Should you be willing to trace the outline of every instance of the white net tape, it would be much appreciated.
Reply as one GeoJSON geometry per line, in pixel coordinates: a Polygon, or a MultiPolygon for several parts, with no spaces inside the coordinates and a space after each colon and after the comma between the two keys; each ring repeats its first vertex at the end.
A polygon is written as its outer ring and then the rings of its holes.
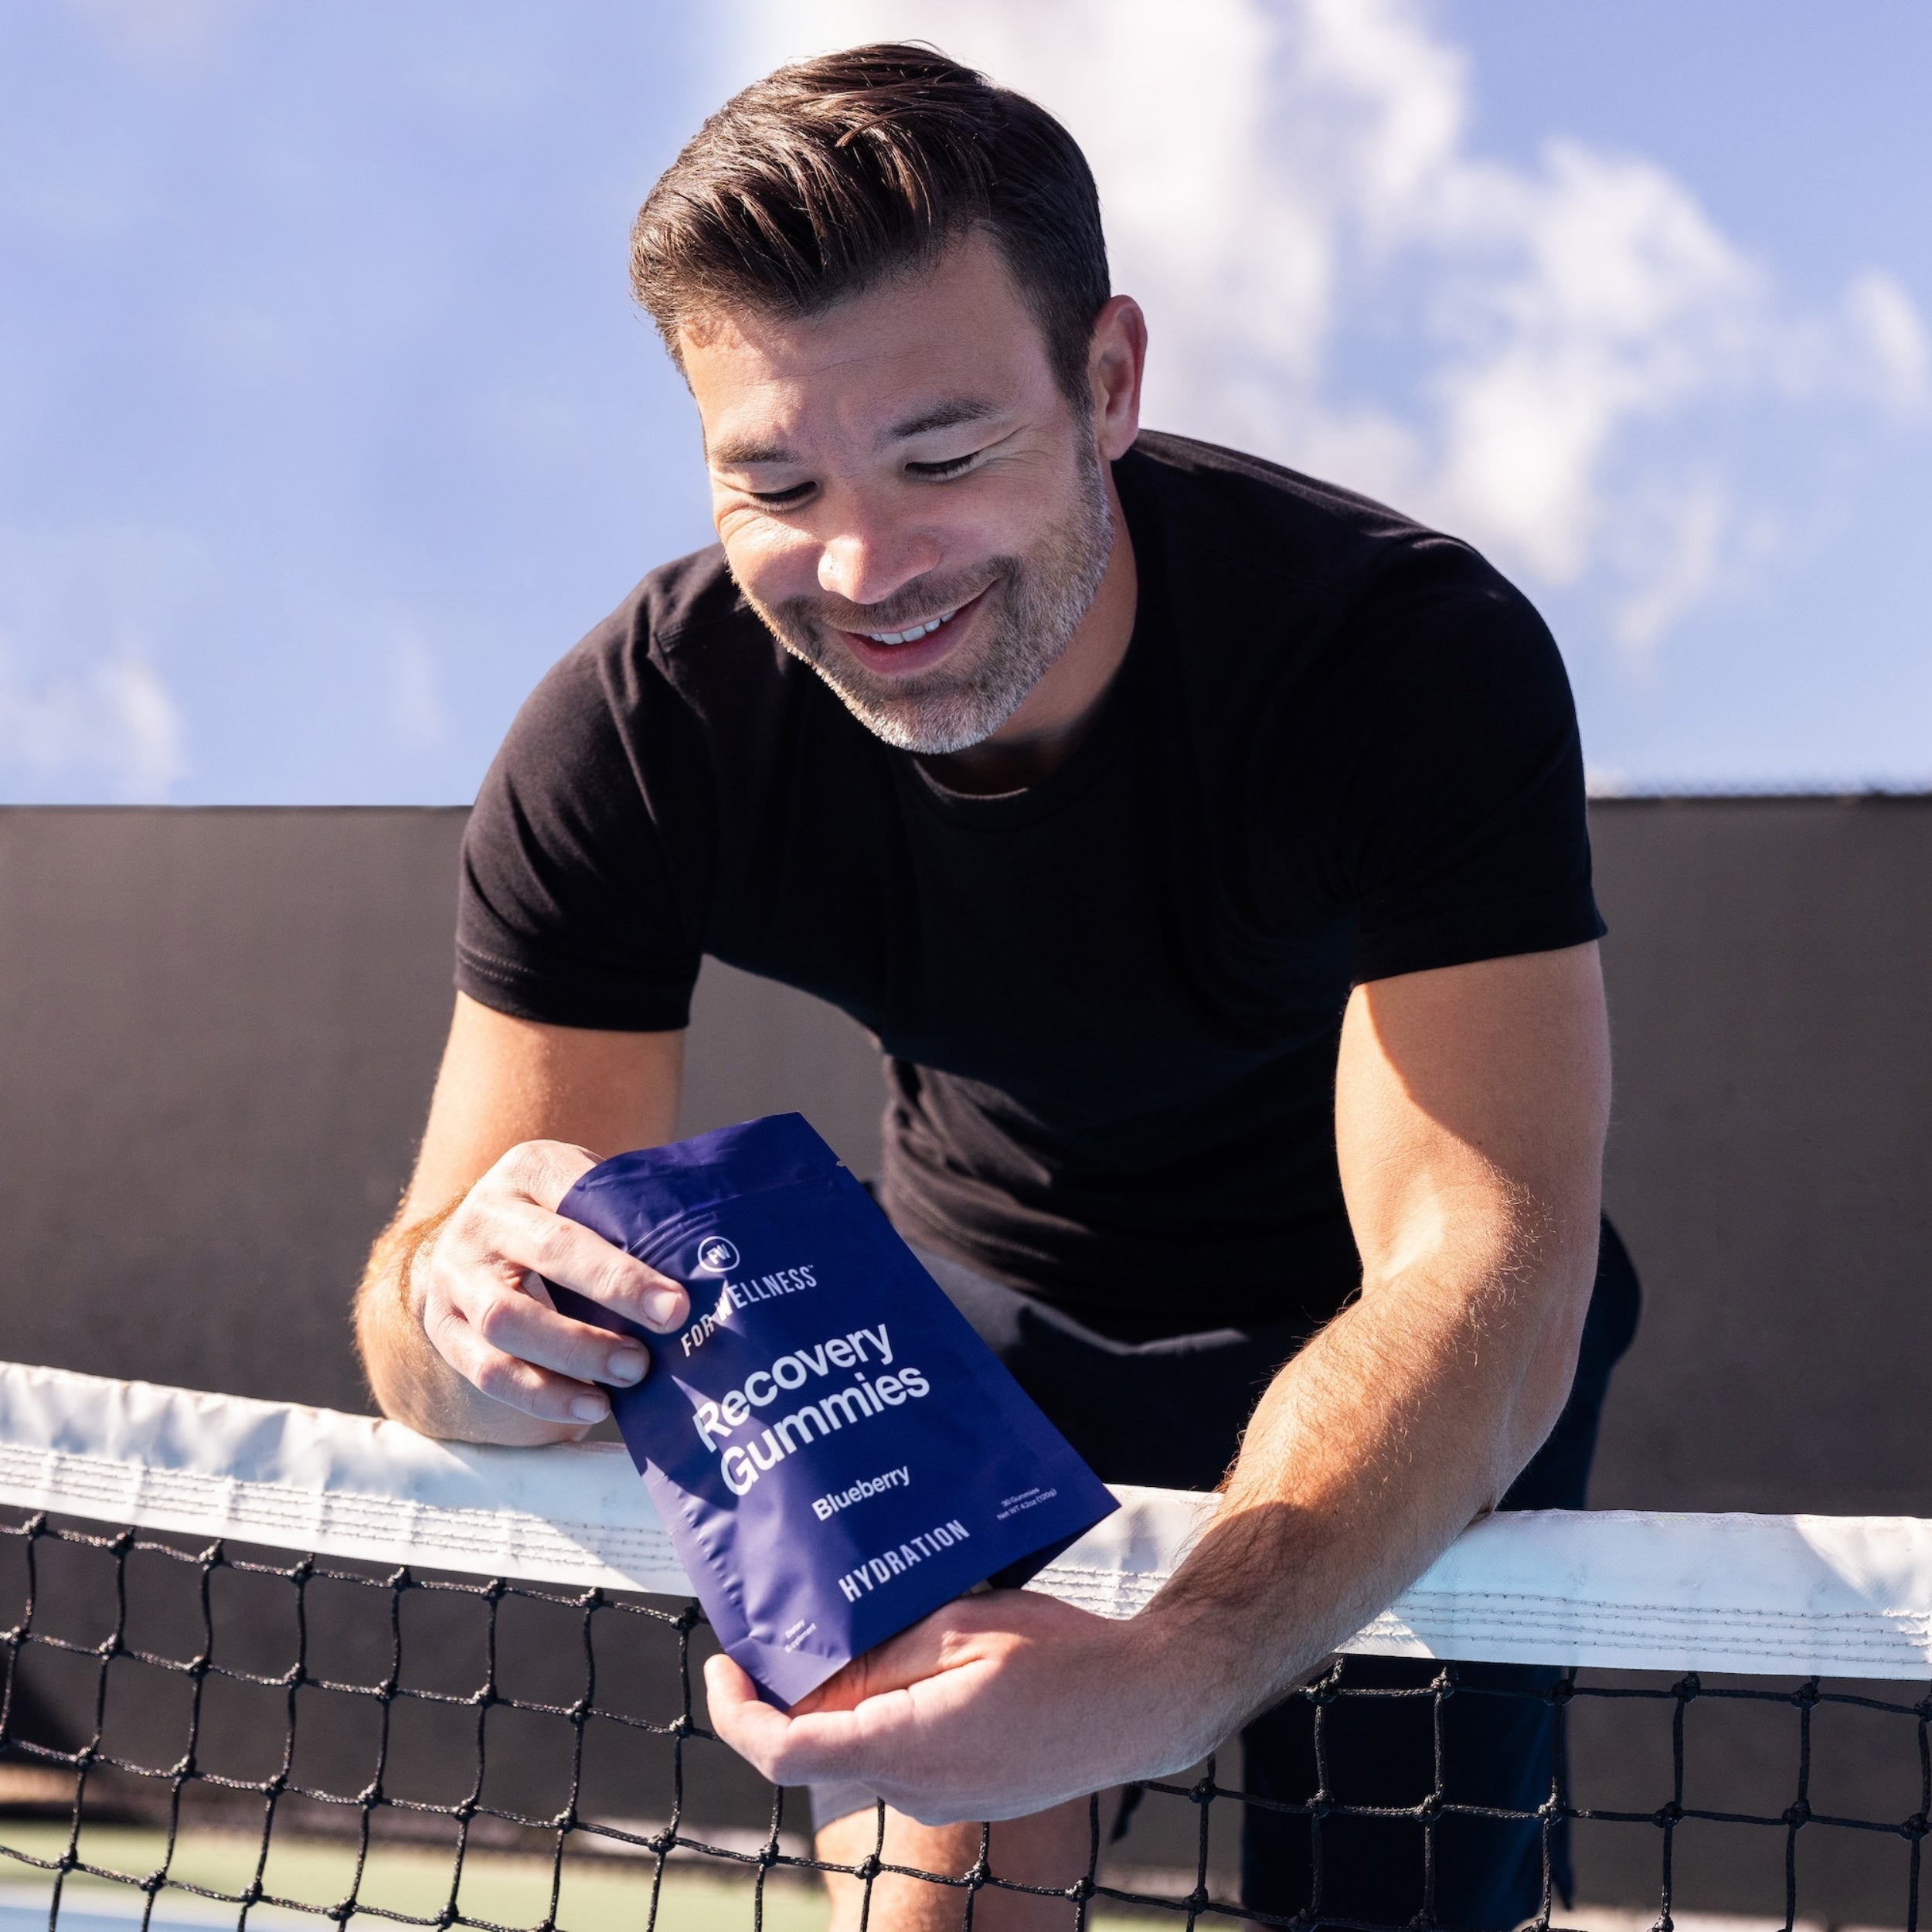
{"type": "MultiPolygon", "coordinates": [[[[692,1593],[657,1514],[621,1447],[595,1443],[522,1451],[438,1442],[367,1417],[0,1363],[0,1502],[124,1525],[389,1564],[684,1597],[692,1593]]],[[[1344,1649],[1367,1654],[1614,1668],[1913,1679],[1932,1675],[1932,1523],[1913,1519],[1546,1512],[1494,1515],[1476,1525],[1344,1649]]],[[[1041,1573],[1032,1587],[1107,1617],[1131,1616],[1151,1598],[1213,1513],[1213,1496],[1121,1487],[1122,1508],[1041,1573]]]]}

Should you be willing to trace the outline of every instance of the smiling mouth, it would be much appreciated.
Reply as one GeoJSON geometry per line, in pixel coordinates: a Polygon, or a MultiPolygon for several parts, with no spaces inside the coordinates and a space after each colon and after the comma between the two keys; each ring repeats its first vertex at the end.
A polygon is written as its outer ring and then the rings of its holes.
{"type": "Polygon", "coordinates": [[[952,621],[977,601],[984,590],[927,620],[893,631],[860,631],[852,633],[874,644],[886,647],[900,646],[919,641],[933,634],[952,621]]]}
{"type": "Polygon", "coordinates": [[[955,614],[956,611],[949,611],[922,624],[898,632],[862,633],[875,642],[888,645],[897,645],[913,641],[933,634],[955,614]]]}

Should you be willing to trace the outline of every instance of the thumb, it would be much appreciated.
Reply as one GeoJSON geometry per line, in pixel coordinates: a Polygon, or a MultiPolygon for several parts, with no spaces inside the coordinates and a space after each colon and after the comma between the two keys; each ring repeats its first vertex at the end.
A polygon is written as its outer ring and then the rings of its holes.
{"type": "Polygon", "coordinates": [[[743,1757],[774,1784],[800,1784],[818,1778],[849,1775],[847,1764],[858,1740],[850,1715],[830,1713],[802,1717],[781,1713],[762,1701],[751,1679],[735,1661],[720,1653],[706,1660],[705,1675],[712,1727],[719,1739],[743,1757]]]}
{"type": "Polygon", "coordinates": [[[731,1657],[719,1652],[706,1659],[704,1672],[711,1725],[721,1740],[757,1764],[762,1764],[772,1751],[781,1747],[793,1720],[764,1702],[750,1675],[731,1657]]]}

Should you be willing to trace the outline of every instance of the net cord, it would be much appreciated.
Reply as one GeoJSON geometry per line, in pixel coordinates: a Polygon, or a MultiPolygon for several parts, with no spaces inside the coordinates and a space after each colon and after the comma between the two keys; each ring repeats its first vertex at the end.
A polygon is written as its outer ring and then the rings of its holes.
{"type": "MultiPolygon", "coordinates": [[[[435,1570],[685,1597],[692,1588],[622,1446],[599,1442],[518,1450],[431,1440],[392,1421],[0,1362],[0,1502],[99,1522],[435,1570]]],[[[1513,1512],[1479,1521],[1342,1651],[1355,1654],[1603,1668],[1911,1679],[1932,1675],[1932,1521],[1903,1518],[1609,1512],[1513,1512]]],[[[1122,1507],[1040,1573],[1031,1587],[1111,1618],[1131,1616],[1150,1601],[1214,1515],[1216,1496],[1116,1486],[1122,1507]]]]}

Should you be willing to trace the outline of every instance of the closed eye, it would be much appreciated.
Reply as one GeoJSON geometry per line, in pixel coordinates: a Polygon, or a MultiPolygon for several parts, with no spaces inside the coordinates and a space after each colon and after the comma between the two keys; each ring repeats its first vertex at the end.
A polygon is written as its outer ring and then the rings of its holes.
{"type": "Polygon", "coordinates": [[[803,502],[815,487],[809,481],[793,485],[785,490],[773,492],[747,492],[754,502],[770,508],[792,507],[803,502]]]}
{"type": "Polygon", "coordinates": [[[975,451],[961,457],[942,461],[923,463],[910,462],[905,466],[908,474],[926,480],[944,480],[961,474],[975,464],[985,451],[975,451]]]}

